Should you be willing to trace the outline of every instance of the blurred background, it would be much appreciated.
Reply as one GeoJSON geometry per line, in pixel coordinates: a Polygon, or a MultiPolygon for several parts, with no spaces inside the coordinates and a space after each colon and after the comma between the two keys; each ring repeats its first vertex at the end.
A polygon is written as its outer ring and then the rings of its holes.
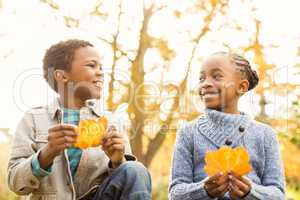
{"type": "Polygon", "coordinates": [[[217,51],[235,51],[245,56],[252,63],[252,67],[257,70],[260,80],[258,87],[241,98],[239,108],[257,120],[270,124],[279,134],[287,182],[287,195],[289,199],[300,200],[300,44],[300,1],[296,0],[116,0],[28,0],[24,1],[10,0],[0,0],[0,64],[1,68],[0,79],[1,99],[0,112],[0,199],[20,199],[8,190],[5,179],[9,149],[15,128],[24,112],[34,106],[44,105],[53,100],[56,95],[47,85],[42,76],[42,59],[47,47],[59,41],[74,38],[89,40],[94,44],[101,54],[105,73],[105,85],[103,105],[106,109],[118,112],[128,126],[133,152],[150,170],[153,180],[153,200],[167,200],[167,190],[173,147],[177,129],[183,122],[192,120],[202,113],[204,108],[198,97],[197,90],[199,69],[204,58],[217,51]]]}

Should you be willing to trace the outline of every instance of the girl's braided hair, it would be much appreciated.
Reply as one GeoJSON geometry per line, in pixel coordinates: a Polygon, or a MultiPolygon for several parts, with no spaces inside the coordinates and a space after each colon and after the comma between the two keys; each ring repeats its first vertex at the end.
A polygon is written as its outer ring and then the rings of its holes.
{"type": "Polygon", "coordinates": [[[222,52],[217,52],[214,54],[218,54],[227,55],[232,63],[236,65],[239,68],[237,68],[243,77],[247,79],[249,83],[249,86],[248,91],[251,90],[256,87],[259,81],[259,78],[257,72],[251,68],[249,61],[242,56],[238,54],[234,53],[225,52],[221,51],[222,52]]]}

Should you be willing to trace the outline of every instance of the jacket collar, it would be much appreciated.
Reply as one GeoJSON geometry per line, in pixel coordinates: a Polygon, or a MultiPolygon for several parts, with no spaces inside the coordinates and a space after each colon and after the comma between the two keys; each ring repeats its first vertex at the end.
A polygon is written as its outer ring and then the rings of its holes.
{"type": "MultiPolygon", "coordinates": [[[[93,113],[97,115],[99,118],[102,114],[103,116],[103,108],[101,105],[100,100],[96,99],[89,99],[85,101],[85,106],[83,107],[87,107],[91,109],[93,113]]],[[[62,111],[62,107],[60,103],[59,98],[55,98],[55,100],[51,103],[48,106],[48,111],[50,115],[51,119],[53,119],[56,117],[62,116],[61,115],[62,111]]]]}

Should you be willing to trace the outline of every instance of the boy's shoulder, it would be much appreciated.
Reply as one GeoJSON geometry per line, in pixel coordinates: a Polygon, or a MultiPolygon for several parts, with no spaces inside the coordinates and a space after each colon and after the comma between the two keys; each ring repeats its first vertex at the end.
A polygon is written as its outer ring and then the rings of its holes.
{"type": "Polygon", "coordinates": [[[26,114],[39,114],[46,113],[49,109],[48,110],[48,105],[45,105],[41,106],[36,106],[31,108],[26,111],[26,114]]]}

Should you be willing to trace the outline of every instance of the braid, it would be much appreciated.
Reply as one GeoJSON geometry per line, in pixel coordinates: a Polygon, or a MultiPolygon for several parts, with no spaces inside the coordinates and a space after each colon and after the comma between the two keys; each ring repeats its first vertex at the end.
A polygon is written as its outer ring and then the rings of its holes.
{"type": "Polygon", "coordinates": [[[251,66],[248,60],[247,60],[243,57],[235,53],[222,52],[218,52],[214,54],[219,54],[228,55],[230,59],[230,61],[234,63],[238,68],[238,69],[244,78],[246,78],[249,82],[249,86],[248,90],[250,90],[256,87],[259,81],[259,79],[258,75],[256,71],[251,69],[251,66]]]}

